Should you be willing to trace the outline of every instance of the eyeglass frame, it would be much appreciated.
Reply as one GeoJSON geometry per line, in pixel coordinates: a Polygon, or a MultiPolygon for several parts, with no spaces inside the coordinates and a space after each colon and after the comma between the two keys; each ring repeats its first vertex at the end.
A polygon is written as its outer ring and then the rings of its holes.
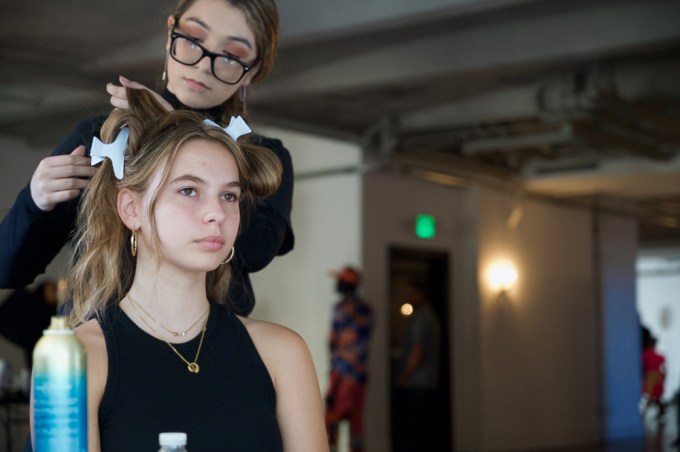
{"type": "Polygon", "coordinates": [[[170,36],[171,40],[170,47],[170,56],[178,63],[188,66],[192,66],[198,64],[201,60],[207,56],[210,58],[211,74],[219,81],[226,84],[233,85],[238,84],[244,77],[259,61],[258,57],[250,64],[244,62],[228,54],[222,54],[213,52],[208,50],[196,41],[196,39],[178,32],[175,26],[172,30],[170,36]],[[221,79],[215,74],[214,66],[216,58],[226,58],[239,64],[243,68],[243,72],[237,80],[233,82],[228,82],[221,79]],[[173,48],[177,38],[182,38],[187,40],[199,48],[202,52],[201,56],[193,63],[186,63],[177,59],[174,55],[173,48]]]}

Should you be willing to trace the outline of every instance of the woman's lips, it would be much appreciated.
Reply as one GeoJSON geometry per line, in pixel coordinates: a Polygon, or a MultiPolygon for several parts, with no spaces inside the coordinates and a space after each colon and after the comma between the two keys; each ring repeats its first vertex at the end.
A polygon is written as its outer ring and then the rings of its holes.
{"type": "Polygon", "coordinates": [[[200,246],[205,249],[211,251],[216,251],[221,249],[224,245],[224,239],[219,236],[210,236],[199,239],[196,243],[200,246]]]}
{"type": "Polygon", "coordinates": [[[184,80],[188,87],[193,90],[198,91],[204,91],[208,90],[208,87],[202,83],[194,79],[189,78],[185,78],[184,80]]]}

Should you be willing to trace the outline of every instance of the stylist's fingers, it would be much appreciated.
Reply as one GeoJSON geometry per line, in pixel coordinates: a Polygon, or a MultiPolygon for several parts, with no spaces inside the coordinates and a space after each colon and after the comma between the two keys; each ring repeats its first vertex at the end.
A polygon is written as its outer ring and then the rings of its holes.
{"type": "Polygon", "coordinates": [[[111,105],[118,108],[129,109],[129,104],[127,98],[125,87],[115,85],[112,83],[107,83],[106,87],[106,91],[111,95],[110,100],[111,105]]]}
{"type": "Polygon", "coordinates": [[[112,106],[125,109],[129,108],[129,103],[127,97],[126,88],[133,89],[143,89],[149,91],[164,108],[169,112],[175,109],[160,95],[144,85],[135,81],[130,80],[123,76],[119,76],[120,87],[109,82],[106,87],[107,91],[111,96],[110,102],[112,106]]]}
{"type": "Polygon", "coordinates": [[[129,101],[128,103],[126,88],[135,89],[145,89],[151,92],[147,87],[137,82],[130,80],[123,76],[119,76],[119,80],[120,86],[112,83],[107,83],[106,88],[107,92],[111,95],[110,101],[111,105],[118,108],[127,109],[129,108],[129,101]]]}
{"type": "Polygon", "coordinates": [[[119,81],[123,87],[127,88],[138,89],[145,89],[151,91],[149,88],[142,84],[138,82],[130,80],[123,76],[119,76],[119,81]]]}
{"type": "Polygon", "coordinates": [[[85,146],[80,145],[69,155],[50,156],[40,162],[34,173],[30,183],[31,195],[37,207],[44,211],[51,211],[58,203],[72,199],[78,196],[87,185],[90,179],[96,173],[96,168],[91,167],[89,157],[85,156],[85,146]]]}

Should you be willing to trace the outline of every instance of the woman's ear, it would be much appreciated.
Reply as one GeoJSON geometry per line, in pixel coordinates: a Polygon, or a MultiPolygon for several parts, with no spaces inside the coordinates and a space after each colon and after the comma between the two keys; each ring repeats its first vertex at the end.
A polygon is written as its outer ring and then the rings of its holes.
{"type": "Polygon", "coordinates": [[[244,78],[241,86],[245,86],[246,87],[249,85],[259,72],[261,63],[259,61],[246,75],[244,78]]]}
{"type": "Polygon", "coordinates": [[[129,189],[126,188],[119,191],[117,197],[117,209],[119,217],[129,230],[137,230],[141,225],[141,198],[139,194],[129,189]]]}
{"type": "Polygon", "coordinates": [[[175,23],[175,17],[171,15],[169,15],[167,21],[167,28],[166,51],[170,50],[171,37],[170,35],[176,24],[175,23]]]}

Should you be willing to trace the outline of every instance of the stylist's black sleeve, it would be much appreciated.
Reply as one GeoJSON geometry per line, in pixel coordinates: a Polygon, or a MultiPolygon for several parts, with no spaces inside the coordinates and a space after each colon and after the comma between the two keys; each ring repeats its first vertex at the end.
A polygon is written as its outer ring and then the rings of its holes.
{"type": "MultiPolygon", "coordinates": [[[[75,223],[79,198],[58,204],[50,213],[43,211],[35,205],[31,195],[29,182],[19,194],[14,204],[0,224],[0,288],[16,288],[23,287],[33,282],[36,277],[42,273],[72,235],[75,223]]],[[[80,145],[86,145],[88,152],[94,135],[98,135],[103,119],[99,117],[91,117],[81,122],[73,132],[53,151],[51,155],[62,155],[69,154],[80,145]]]]}
{"type": "Polygon", "coordinates": [[[294,248],[294,235],[291,224],[290,217],[292,207],[293,185],[293,170],[291,158],[288,151],[279,140],[261,137],[257,137],[255,142],[273,151],[279,158],[282,164],[282,176],[281,185],[275,193],[263,201],[245,209],[242,219],[241,231],[235,243],[235,256],[232,265],[232,280],[228,297],[236,312],[241,315],[248,315],[254,307],[255,299],[250,281],[249,274],[265,268],[276,256],[283,255],[294,248]]]}

